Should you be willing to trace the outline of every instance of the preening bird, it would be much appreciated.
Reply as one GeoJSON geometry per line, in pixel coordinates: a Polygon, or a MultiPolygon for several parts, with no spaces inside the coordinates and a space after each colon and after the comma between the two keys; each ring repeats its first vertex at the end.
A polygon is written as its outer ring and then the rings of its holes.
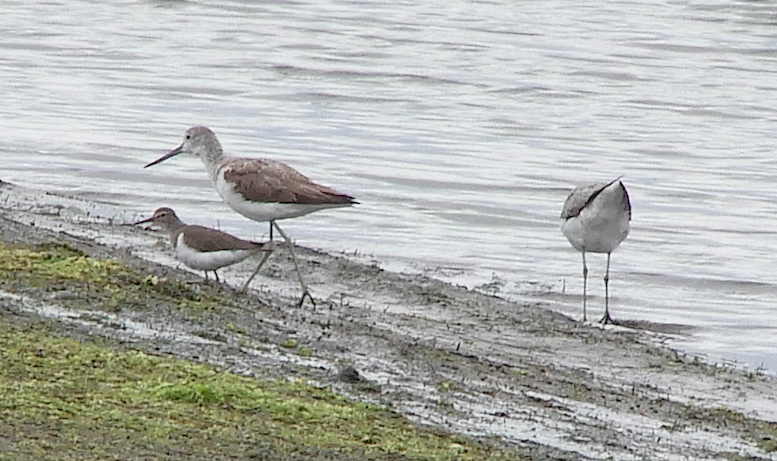
{"type": "Polygon", "coordinates": [[[598,183],[575,188],[565,201],[561,215],[562,221],[561,230],[574,248],[581,252],[583,263],[583,321],[587,320],[586,314],[588,269],[586,262],[586,253],[607,253],[607,267],[604,278],[605,290],[605,312],[601,322],[605,324],[614,322],[609,313],[609,275],[611,254],[629,234],[632,210],[627,189],[619,178],[607,183],[598,183]]]}

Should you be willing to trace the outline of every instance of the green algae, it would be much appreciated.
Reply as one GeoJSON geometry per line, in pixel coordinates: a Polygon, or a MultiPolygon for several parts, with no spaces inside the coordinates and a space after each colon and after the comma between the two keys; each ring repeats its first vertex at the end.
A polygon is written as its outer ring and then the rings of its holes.
{"type": "MultiPolygon", "coordinates": [[[[42,325],[17,325],[0,320],[0,417],[0,460],[189,460],[259,460],[499,460],[518,459],[516,454],[492,448],[476,440],[416,426],[394,412],[374,405],[356,402],[328,390],[284,378],[261,380],[225,372],[206,365],[134,351],[119,351],[94,343],[63,337],[53,327],[42,325]]],[[[216,291],[198,291],[182,283],[140,273],[117,262],[88,256],[72,246],[61,244],[25,247],[0,244],[0,287],[5,290],[43,298],[67,300],[67,306],[99,310],[171,308],[180,307],[196,310],[218,309],[235,301],[216,291]]]]}
{"type": "Polygon", "coordinates": [[[123,352],[58,336],[44,328],[21,328],[0,322],[0,386],[5,390],[0,397],[0,434],[5,434],[6,449],[0,455],[1,460],[33,459],[168,459],[256,459],[257,453],[272,453],[272,459],[298,459],[291,455],[305,453],[307,459],[507,460],[515,458],[468,439],[417,427],[390,411],[373,405],[351,401],[329,390],[314,387],[299,381],[256,379],[219,371],[209,366],[176,359],[153,356],[137,351],[123,352]]]}
{"type": "Polygon", "coordinates": [[[5,290],[13,292],[43,291],[56,296],[63,296],[74,302],[70,302],[71,307],[115,311],[125,308],[140,310],[152,308],[161,303],[199,311],[203,311],[233,304],[232,300],[218,294],[215,288],[210,289],[206,286],[196,288],[180,282],[141,273],[112,260],[94,258],[68,244],[53,243],[31,247],[0,244],[0,282],[5,290]]]}

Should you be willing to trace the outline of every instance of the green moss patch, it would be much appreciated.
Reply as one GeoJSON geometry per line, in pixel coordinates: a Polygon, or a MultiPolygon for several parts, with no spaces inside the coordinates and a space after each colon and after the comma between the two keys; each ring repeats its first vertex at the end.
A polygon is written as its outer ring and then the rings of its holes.
{"type": "Polygon", "coordinates": [[[492,450],[468,439],[416,427],[394,413],[372,405],[353,402],[328,390],[316,388],[300,382],[264,381],[218,371],[208,366],[136,352],[121,352],[67,338],[61,338],[42,328],[21,328],[0,322],[0,415],[0,441],[4,447],[0,454],[1,460],[177,459],[261,459],[486,460],[516,459],[514,455],[492,450]]]}
{"type": "MultiPolygon", "coordinates": [[[[328,390],[282,379],[259,381],[179,359],[159,357],[135,351],[125,352],[60,336],[48,326],[12,325],[0,319],[0,442],[0,460],[282,460],[516,460],[515,454],[493,449],[474,440],[416,426],[389,410],[348,400],[328,390]]],[[[143,274],[114,261],[93,258],[68,245],[15,246],[0,244],[0,289],[94,310],[190,308],[196,310],[218,309],[236,302],[217,287],[198,290],[178,282],[143,274]]]]}
{"type": "Polygon", "coordinates": [[[202,289],[195,289],[183,283],[142,274],[115,261],[93,258],[67,244],[52,243],[33,247],[0,244],[0,283],[5,290],[16,292],[42,291],[68,299],[70,307],[115,311],[125,307],[140,310],[152,308],[161,303],[199,310],[214,309],[231,302],[219,294],[217,289],[202,285],[202,289]]]}

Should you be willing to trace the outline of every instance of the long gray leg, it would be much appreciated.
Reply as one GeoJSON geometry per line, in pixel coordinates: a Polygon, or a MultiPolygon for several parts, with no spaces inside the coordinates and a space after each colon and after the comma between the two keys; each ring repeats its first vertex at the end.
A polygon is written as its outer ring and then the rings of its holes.
{"type": "Polygon", "coordinates": [[[609,311],[609,273],[610,265],[611,253],[607,253],[607,264],[606,271],[604,279],[605,287],[605,313],[601,320],[601,324],[615,323],[610,316],[609,311]]]}
{"type": "Polygon", "coordinates": [[[582,253],[583,269],[583,322],[587,321],[587,316],[586,312],[587,304],[587,280],[588,272],[585,255],[585,251],[583,249],[582,253]]]}
{"type": "Polygon", "coordinates": [[[272,252],[273,251],[265,251],[263,256],[259,264],[255,270],[242,286],[240,291],[244,293],[247,289],[250,283],[258,273],[261,269],[268,259],[272,252]]]}
{"type": "MultiPolygon", "coordinates": [[[[240,290],[242,292],[246,291],[250,283],[255,277],[261,269],[268,259],[272,252],[273,251],[266,251],[262,258],[259,264],[255,270],[242,286],[240,290]]],[[[273,221],[270,221],[269,224],[269,243],[272,243],[273,239],[273,221]]]]}
{"type": "Polygon", "coordinates": [[[291,254],[294,265],[299,279],[300,285],[302,289],[302,295],[297,305],[298,307],[302,305],[306,297],[310,299],[315,306],[315,302],[310,293],[301,273],[295,253],[293,249],[294,244],[293,243],[277,224],[275,221],[271,221],[271,223],[281,235],[284,239],[288,247],[291,254]]]}

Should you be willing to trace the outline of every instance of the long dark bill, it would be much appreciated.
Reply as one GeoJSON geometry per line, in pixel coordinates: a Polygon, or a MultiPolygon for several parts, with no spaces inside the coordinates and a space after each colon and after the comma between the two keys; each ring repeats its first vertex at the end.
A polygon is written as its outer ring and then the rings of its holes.
{"type": "Polygon", "coordinates": [[[181,144],[181,145],[171,151],[165,155],[158,159],[145,165],[144,168],[146,168],[157,164],[162,162],[183,152],[183,144],[181,144]]]}
{"type": "Polygon", "coordinates": [[[151,218],[146,219],[130,224],[133,226],[145,223],[153,222],[155,218],[153,215],[151,218]]]}

